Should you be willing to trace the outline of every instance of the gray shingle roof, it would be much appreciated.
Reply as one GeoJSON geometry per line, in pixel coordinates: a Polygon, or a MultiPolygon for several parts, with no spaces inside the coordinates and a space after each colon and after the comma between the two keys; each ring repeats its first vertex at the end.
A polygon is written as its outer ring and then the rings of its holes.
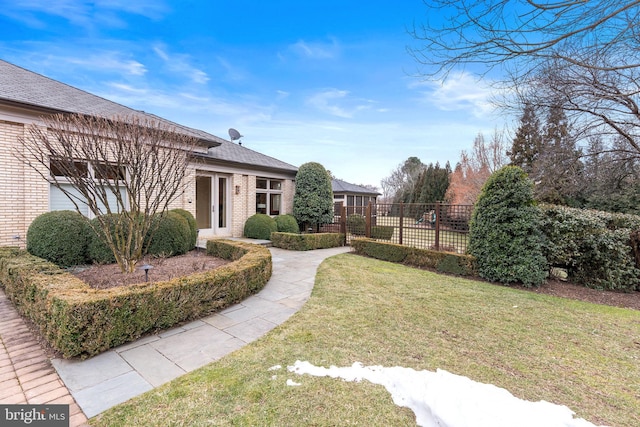
{"type": "Polygon", "coordinates": [[[209,149],[208,154],[198,156],[213,162],[218,161],[236,163],[244,166],[249,165],[261,170],[277,170],[295,174],[298,169],[297,167],[269,156],[260,153],[238,144],[223,140],[220,146],[209,149]]]}
{"type": "Polygon", "coordinates": [[[353,184],[337,179],[332,179],[332,189],[334,193],[350,193],[354,194],[375,195],[379,195],[381,194],[368,188],[353,184]]]}
{"type": "Polygon", "coordinates": [[[7,103],[48,112],[65,112],[92,115],[103,117],[111,117],[115,115],[139,115],[165,123],[180,130],[186,134],[197,137],[210,147],[208,154],[197,155],[212,162],[230,163],[261,170],[276,170],[295,174],[297,167],[231,142],[203,131],[183,126],[152,114],[130,108],[25,69],[4,61],[0,59],[0,103],[7,103]]]}
{"type": "Polygon", "coordinates": [[[102,117],[112,117],[116,115],[141,115],[150,119],[163,122],[187,134],[198,138],[209,146],[214,146],[222,142],[222,139],[206,132],[180,125],[160,117],[124,106],[28,70],[2,60],[0,60],[0,102],[9,103],[51,112],[63,112],[84,114],[102,117]]]}

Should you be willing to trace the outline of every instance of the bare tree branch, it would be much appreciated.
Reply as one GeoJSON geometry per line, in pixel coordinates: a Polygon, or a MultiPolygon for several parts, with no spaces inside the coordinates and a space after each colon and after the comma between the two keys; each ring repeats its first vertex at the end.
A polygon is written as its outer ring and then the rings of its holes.
{"type": "Polygon", "coordinates": [[[187,183],[184,178],[191,161],[190,155],[197,142],[195,138],[183,134],[157,121],[136,116],[125,116],[106,118],[69,114],[58,114],[42,118],[46,127],[30,125],[21,141],[24,150],[16,154],[22,161],[69,198],[78,212],[86,214],[85,206],[100,225],[93,230],[106,241],[122,270],[131,273],[146,251],[145,242],[154,230],[154,215],[168,210],[169,205],[182,194],[187,183]]]}

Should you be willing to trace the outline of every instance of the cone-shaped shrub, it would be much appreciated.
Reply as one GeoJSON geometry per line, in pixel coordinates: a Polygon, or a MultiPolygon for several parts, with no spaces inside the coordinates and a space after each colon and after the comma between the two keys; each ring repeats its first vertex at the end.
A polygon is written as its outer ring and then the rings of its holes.
{"type": "Polygon", "coordinates": [[[539,225],[540,215],[533,198],[533,184],[519,167],[507,166],[494,173],[486,182],[476,204],[470,224],[469,253],[477,258],[478,272],[482,278],[507,284],[520,282],[526,286],[538,286],[544,282],[548,273],[547,262],[542,249],[543,240],[539,225]]]}

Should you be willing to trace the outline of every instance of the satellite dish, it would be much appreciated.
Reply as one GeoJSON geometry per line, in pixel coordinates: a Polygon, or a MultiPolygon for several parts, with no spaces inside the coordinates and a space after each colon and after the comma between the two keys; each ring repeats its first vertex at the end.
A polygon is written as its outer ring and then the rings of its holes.
{"type": "Polygon", "coordinates": [[[230,138],[232,142],[240,139],[240,138],[244,136],[240,134],[236,129],[232,128],[231,127],[228,131],[230,138]]]}

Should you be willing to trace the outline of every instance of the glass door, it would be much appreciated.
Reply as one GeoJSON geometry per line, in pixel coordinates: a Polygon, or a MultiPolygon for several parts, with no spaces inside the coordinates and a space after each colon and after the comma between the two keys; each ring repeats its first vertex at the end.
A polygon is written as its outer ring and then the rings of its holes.
{"type": "Polygon", "coordinates": [[[196,219],[197,225],[203,234],[225,235],[229,234],[228,224],[230,219],[229,200],[229,177],[222,175],[213,174],[196,176],[196,219]]]}

